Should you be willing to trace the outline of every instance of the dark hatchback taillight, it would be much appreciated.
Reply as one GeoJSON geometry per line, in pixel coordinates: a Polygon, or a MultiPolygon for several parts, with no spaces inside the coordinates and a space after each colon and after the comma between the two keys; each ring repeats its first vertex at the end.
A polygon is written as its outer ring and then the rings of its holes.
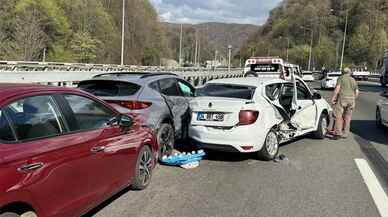
{"type": "Polygon", "coordinates": [[[239,121],[238,125],[250,125],[256,122],[257,118],[258,120],[259,113],[258,111],[248,110],[241,110],[239,114],[239,121]]]}
{"type": "Polygon", "coordinates": [[[124,107],[131,110],[140,110],[149,108],[152,104],[151,102],[135,101],[119,101],[109,100],[108,103],[114,103],[124,107]]]}

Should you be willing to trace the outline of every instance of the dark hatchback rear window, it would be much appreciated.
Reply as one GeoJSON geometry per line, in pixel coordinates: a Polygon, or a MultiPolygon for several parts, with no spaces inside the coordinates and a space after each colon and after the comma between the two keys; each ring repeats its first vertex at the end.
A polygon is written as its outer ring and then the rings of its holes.
{"type": "Polygon", "coordinates": [[[254,87],[236,85],[224,84],[209,84],[201,88],[199,88],[196,93],[197,96],[204,96],[217,97],[234,98],[250,100],[252,99],[256,88],[254,87]]]}
{"type": "Polygon", "coordinates": [[[86,82],[81,82],[78,86],[80,89],[88,92],[97,96],[131,96],[135,94],[140,90],[140,86],[139,85],[128,82],[112,81],[84,81],[86,82]]]}

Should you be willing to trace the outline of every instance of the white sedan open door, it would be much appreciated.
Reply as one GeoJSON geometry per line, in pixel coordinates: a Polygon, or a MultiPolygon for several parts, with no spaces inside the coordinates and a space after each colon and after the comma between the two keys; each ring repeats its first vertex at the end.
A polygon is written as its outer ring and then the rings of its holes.
{"type": "Polygon", "coordinates": [[[295,112],[291,118],[291,122],[301,130],[310,130],[314,129],[317,121],[318,114],[318,110],[315,102],[313,99],[313,95],[310,90],[304,82],[298,78],[293,77],[292,80],[294,87],[294,96],[292,105],[292,109],[295,112]]]}

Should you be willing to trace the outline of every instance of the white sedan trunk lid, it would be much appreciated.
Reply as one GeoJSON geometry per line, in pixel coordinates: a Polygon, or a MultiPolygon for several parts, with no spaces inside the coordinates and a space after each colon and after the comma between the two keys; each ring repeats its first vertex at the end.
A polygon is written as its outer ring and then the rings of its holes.
{"type": "Polygon", "coordinates": [[[190,104],[192,112],[192,119],[191,124],[195,126],[202,126],[225,127],[231,127],[236,126],[239,122],[239,112],[242,110],[256,110],[254,104],[252,100],[229,98],[213,97],[196,97],[190,104]]]}

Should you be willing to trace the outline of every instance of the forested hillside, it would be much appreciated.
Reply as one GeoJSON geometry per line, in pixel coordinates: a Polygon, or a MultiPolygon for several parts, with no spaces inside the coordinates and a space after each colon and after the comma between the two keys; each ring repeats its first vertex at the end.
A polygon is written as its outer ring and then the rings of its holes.
{"type": "MultiPolygon", "coordinates": [[[[183,57],[185,61],[194,62],[196,38],[198,45],[198,49],[200,53],[200,58],[201,62],[214,59],[215,50],[218,50],[218,55],[226,57],[228,52],[227,46],[232,44],[233,48],[232,51],[236,55],[242,46],[259,28],[259,26],[242,24],[211,23],[210,23],[204,23],[195,25],[187,24],[183,24],[183,57]]],[[[180,24],[167,23],[163,23],[167,32],[167,38],[173,54],[173,58],[178,59],[179,53],[180,24]]]]}
{"type": "Polygon", "coordinates": [[[388,40],[387,36],[388,26],[388,0],[382,0],[284,0],[279,6],[272,11],[268,20],[261,30],[256,33],[243,47],[242,52],[244,57],[266,55],[277,55],[286,58],[286,53],[288,41],[290,45],[289,56],[291,62],[295,62],[306,67],[308,61],[311,38],[311,30],[313,30],[313,65],[317,69],[321,69],[322,66],[333,69],[339,67],[340,58],[342,49],[343,35],[345,29],[346,17],[348,13],[348,35],[345,48],[345,59],[344,61],[346,65],[361,65],[366,64],[373,69],[376,68],[379,60],[382,56],[384,49],[388,48],[388,40]]]}
{"type": "MultiPolygon", "coordinates": [[[[105,63],[120,63],[121,41],[121,27],[122,1],[116,0],[1,0],[0,7],[0,59],[42,61],[44,50],[48,51],[46,61],[84,62],[105,63]]],[[[159,22],[157,13],[148,1],[142,0],[127,0],[126,11],[125,64],[159,64],[160,57],[165,57],[170,55],[163,30],[159,22]]]]}

